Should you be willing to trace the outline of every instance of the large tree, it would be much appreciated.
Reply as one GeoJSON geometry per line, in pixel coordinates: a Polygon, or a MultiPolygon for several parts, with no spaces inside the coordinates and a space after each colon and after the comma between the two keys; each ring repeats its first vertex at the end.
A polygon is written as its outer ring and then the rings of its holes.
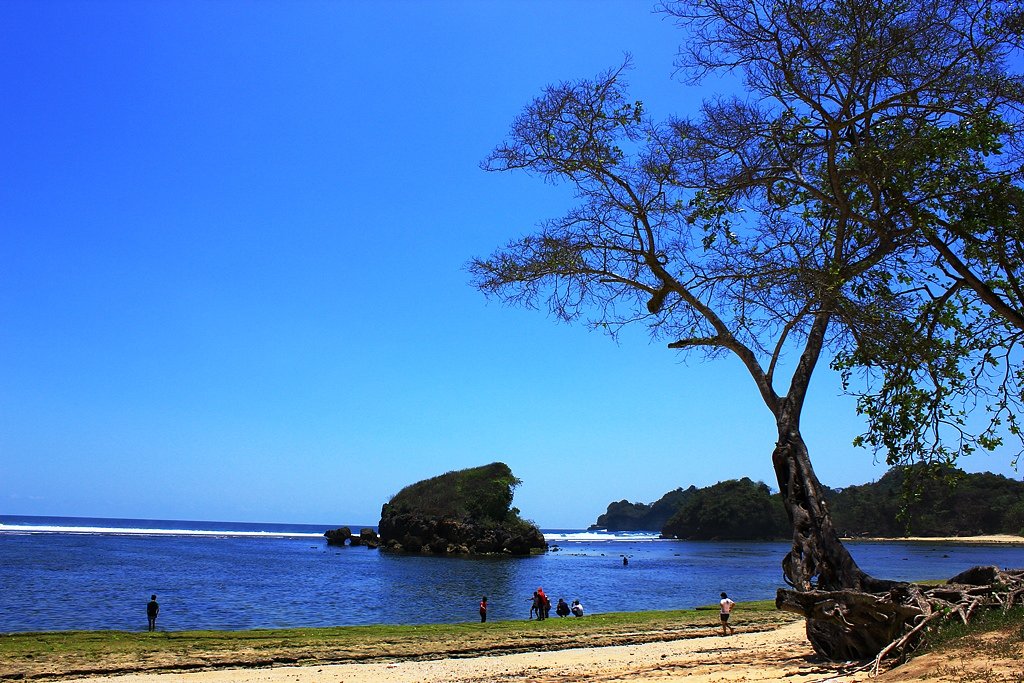
{"type": "Polygon", "coordinates": [[[908,278],[922,269],[922,251],[932,248],[913,213],[886,193],[893,170],[878,162],[879,155],[913,156],[919,131],[964,129],[953,144],[965,160],[986,153],[989,139],[973,128],[993,124],[1000,94],[992,84],[1002,58],[995,29],[1005,24],[1000,2],[933,2],[692,0],[664,7],[691,32],[683,65],[696,80],[725,68],[743,74],[746,93],[706,101],[697,117],[653,121],[629,95],[624,79],[628,63],[593,78],[550,86],[516,118],[507,140],[484,161],[483,168],[496,171],[523,170],[575,188],[579,202],[573,209],[468,266],[478,288],[509,303],[532,306],[542,303],[563,320],[583,320],[614,335],[626,324],[642,324],[674,350],[738,357],[776,423],[778,436],[771,457],[793,529],[793,544],[783,564],[784,579],[800,594],[812,597],[779,599],[809,615],[808,632],[818,650],[833,657],[875,653],[900,633],[906,620],[923,614],[919,596],[862,572],[838,538],[799,428],[812,373],[823,359],[882,344],[897,320],[918,316],[920,301],[906,293],[908,278]],[[897,592],[882,626],[853,630],[859,595],[888,590],[897,592]]]}

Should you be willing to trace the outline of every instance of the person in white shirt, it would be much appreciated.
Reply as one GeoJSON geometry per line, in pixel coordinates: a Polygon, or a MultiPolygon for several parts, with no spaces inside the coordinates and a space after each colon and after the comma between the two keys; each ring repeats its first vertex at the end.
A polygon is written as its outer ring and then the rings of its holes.
{"type": "Polygon", "coordinates": [[[720,613],[720,618],[722,626],[722,634],[723,636],[727,635],[726,630],[728,629],[729,633],[734,633],[735,629],[731,626],[728,623],[732,609],[735,604],[734,600],[729,599],[726,593],[722,591],[720,603],[721,608],[720,613]]]}

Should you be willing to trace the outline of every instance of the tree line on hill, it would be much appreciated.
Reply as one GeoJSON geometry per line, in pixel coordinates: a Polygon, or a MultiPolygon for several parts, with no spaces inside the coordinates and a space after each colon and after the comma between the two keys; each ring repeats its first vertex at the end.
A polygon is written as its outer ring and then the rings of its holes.
{"type": "MultiPolygon", "coordinates": [[[[843,536],[884,537],[915,536],[965,536],[1002,533],[1024,535],[1024,482],[991,473],[970,474],[951,468],[926,477],[923,467],[893,467],[877,482],[837,489],[826,488],[826,498],[836,527],[843,536]]],[[[663,537],[696,540],[750,540],[787,539],[792,532],[780,493],[772,493],[766,484],[745,478],[719,482],[707,487],[676,488],[650,504],[621,501],[611,503],[592,528],[602,528],[611,531],[660,531],[663,537]]]]}

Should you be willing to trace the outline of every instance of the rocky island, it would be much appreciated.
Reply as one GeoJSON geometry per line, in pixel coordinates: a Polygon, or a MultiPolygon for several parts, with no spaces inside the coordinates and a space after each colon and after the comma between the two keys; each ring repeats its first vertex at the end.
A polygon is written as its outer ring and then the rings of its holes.
{"type": "Polygon", "coordinates": [[[527,555],[546,551],[547,547],[544,537],[535,525],[521,518],[518,509],[512,507],[513,490],[520,482],[505,463],[497,462],[488,465],[450,472],[407,486],[383,505],[378,528],[382,550],[439,554],[496,554],[527,555]]]}

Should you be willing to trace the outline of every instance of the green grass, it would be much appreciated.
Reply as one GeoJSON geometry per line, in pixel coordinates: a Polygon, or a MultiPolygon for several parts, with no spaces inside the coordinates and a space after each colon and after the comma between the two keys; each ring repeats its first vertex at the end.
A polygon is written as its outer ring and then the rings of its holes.
{"type": "Polygon", "coordinates": [[[965,624],[958,618],[951,620],[940,628],[931,630],[928,636],[925,651],[939,650],[955,641],[961,640],[965,638],[995,631],[1010,631],[1013,636],[1009,641],[1024,642],[1024,607],[1019,606],[1004,612],[999,609],[989,609],[980,611],[974,615],[970,623],[965,624]]]}
{"type": "MultiPolygon", "coordinates": [[[[449,624],[352,626],[348,627],[228,631],[134,632],[112,631],[79,631],[0,634],[0,680],[26,678],[49,679],[78,675],[257,665],[451,657],[664,640],[708,634],[719,627],[717,615],[699,610],[605,613],[576,618],[449,624]]],[[[776,610],[772,600],[738,604],[734,619],[739,630],[772,628],[796,617],[776,610]]]]}

